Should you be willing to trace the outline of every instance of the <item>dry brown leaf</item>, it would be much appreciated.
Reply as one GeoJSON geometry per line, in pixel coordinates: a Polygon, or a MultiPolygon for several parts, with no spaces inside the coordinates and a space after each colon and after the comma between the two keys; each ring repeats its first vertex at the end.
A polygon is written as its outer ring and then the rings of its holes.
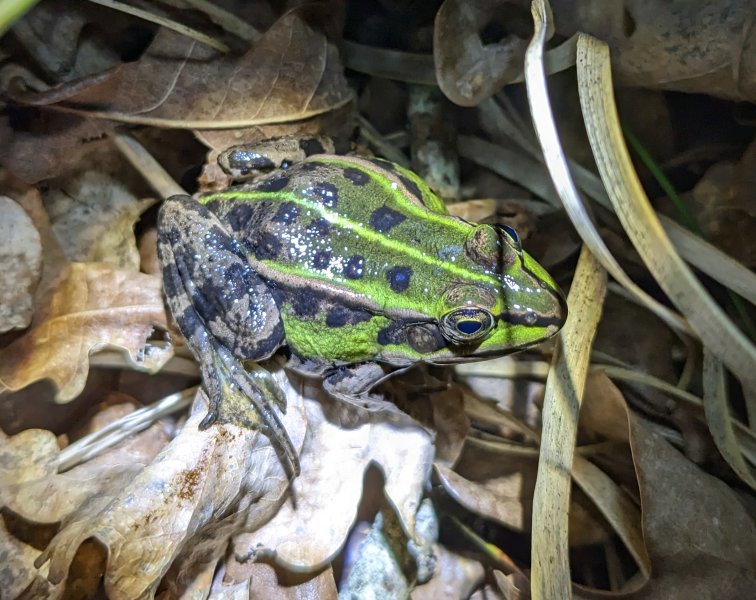
{"type": "Polygon", "coordinates": [[[85,116],[90,115],[114,120],[165,127],[226,129],[302,120],[332,110],[349,102],[352,98],[336,48],[330,45],[323,34],[314,30],[294,11],[284,15],[242,56],[219,55],[205,46],[169,30],[161,29],[144,55],[136,62],[123,64],[110,70],[42,94],[25,93],[16,95],[15,100],[38,106],[59,106],[74,110],[85,116]]]}
{"type": "Polygon", "coordinates": [[[30,218],[19,204],[5,196],[0,196],[0,263],[2,267],[0,274],[0,333],[29,326],[33,312],[33,296],[41,276],[42,256],[42,247],[39,233],[30,218]]]}
{"type": "Polygon", "coordinates": [[[57,188],[52,189],[44,195],[45,207],[50,217],[52,228],[70,261],[85,262],[106,262],[127,270],[139,271],[140,260],[133,229],[142,212],[153,204],[155,200],[139,200],[113,177],[97,171],[87,171],[57,188]]]}
{"type": "Polygon", "coordinates": [[[635,417],[630,417],[631,443],[640,487],[644,536],[652,564],[652,578],[639,592],[630,596],[635,600],[680,600],[694,598],[738,599],[751,597],[756,586],[756,526],[738,497],[725,483],[701,470],[635,417]]]}
{"type": "Polygon", "coordinates": [[[487,0],[466,1],[446,0],[437,13],[434,30],[434,55],[438,85],[447,97],[461,106],[474,106],[495,93],[505,84],[512,81],[520,74],[527,41],[512,35],[496,43],[484,45],[478,30],[487,25],[499,8],[498,3],[487,0]]]}
{"type": "Polygon", "coordinates": [[[294,481],[296,508],[286,496],[288,482],[269,440],[258,433],[229,425],[214,426],[203,432],[197,427],[207,408],[202,394],[181,433],[156,455],[166,438],[159,424],[96,459],[56,476],[58,453],[54,435],[36,429],[5,440],[0,447],[0,498],[5,506],[31,522],[64,523],[61,529],[37,560],[40,583],[49,560],[49,580],[57,590],[71,574],[74,562],[90,551],[81,544],[93,537],[109,553],[104,585],[110,599],[149,598],[160,583],[176,597],[191,590],[204,596],[211,590],[220,597],[241,597],[256,584],[249,579],[260,570],[252,562],[238,563],[227,550],[232,535],[235,548],[254,537],[276,549],[282,563],[300,548],[301,568],[312,572],[326,561],[317,552],[323,543],[313,533],[332,526],[342,532],[342,537],[331,534],[329,556],[339,550],[356,514],[365,470],[373,461],[386,473],[386,493],[407,531],[413,533],[415,514],[427,477],[432,453],[431,436],[418,426],[384,423],[379,415],[355,415],[353,407],[325,398],[319,386],[292,376],[297,389],[313,397],[301,398],[283,370],[274,374],[290,402],[283,421],[296,447],[302,447],[303,476],[294,481]],[[215,564],[227,556],[224,582],[213,586],[215,564]]]}
{"type": "Polygon", "coordinates": [[[51,379],[57,389],[56,399],[62,403],[79,395],[84,386],[89,368],[88,358],[90,353],[106,346],[127,351],[132,362],[142,368],[156,370],[170,358],[171,350],[164,350],[147,344],[146,340],[155,327],[166,328],[160,281],[154,276],[120,270],[107,264],[89,263],[73,263],[66,268],[52,286],[48,295],[38,306],[31,329],[24,335],[0,350],[0,392],[19,390],[38,380],[51,379]]]}
{"type": "Polygon", "coordinates": [[[101,147],[108,142],[101,139],[107,133],[113,126],[105,121],[85,118],[69,114],[55,114],[48,111],[43,114],[33,114],[25,115],[25,120],[29,120],[34,124],[21,127],[6,116],[0,117],[0,163],[17,177],[30,184],[57,176],[80,165],[85,156],[101,147]]]}
{"type": "Polygon", "coordinates": [[[442,546],[435,546],[434,551],[437,558],[437,565],[434,577],[427,583],[416,587],[411,593],[411,600],[436,600],[444,598],[468,598],[472,591],[483,582],[485,573],[483,566],[477,561],[451,551],[442,546]]]}
{"type": "Polygon", "coordinates": [[[613,69],[619,83],[628,86],[699,93],[746,101],[756,101],[756,55],[753,51],[756,29],[752,25],[756,16],[756,8],[751,0],[736,0],[723,4],[706,0],[689,0],[678,3],[650,3],[645,0],[551,0],[555,24],[560,34],[568,36],[580,31],[603,40],[611,47],[613,69]]]}
{"type": "Polygon", "coordinates": [[[738,162],[722,162],[711,167],[697,183],[692,192],[691,201],[686,204],[695,215],[708,240],[749,268],[756,267],[756,244],[752,244],[753,233],[756,229],[756,202],[754,202],[753,191],[756,184],[756,140],[748,148],[738,162]]]}
{"type": "MultiPolygon", "coordinates": [[[[296,505],[289,499],[272,520],[254,532],[240,535],[234,540],[235,554],[240,557],[274,555],[279,563],[296,571],[316,569],[333,558],[344,543],[355,518],[362,491],[364,472],[373,463],[380,469],[385,479],[385,495],[395,509],[405,531],[412,535],[423,489],[429,475],[433,453],[432,439],[429,433],[417,425],[393,423],[379,413],[355,417],[353,407],[338,402],[327,396],[319,387],[307,383],[305,397],[318,399],[306,403],[310,431],[301,459],[302,474],[293,483],[293,495],[296,505]]],[[[227,573],[237,579],[244,577],[244,565],[227,566],[227,573]]]]}

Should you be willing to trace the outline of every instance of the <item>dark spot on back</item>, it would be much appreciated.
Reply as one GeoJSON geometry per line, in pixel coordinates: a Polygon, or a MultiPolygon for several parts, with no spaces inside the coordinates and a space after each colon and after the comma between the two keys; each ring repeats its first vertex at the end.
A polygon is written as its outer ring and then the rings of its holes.
{"type": "Polygon", "coordinates": [[[384,233],[403,222],[407,218],[401,213],[385,206],[381,206],[374,211],[370,218],[370,226],[378,232],[384,233]]]}
{"type": "Polygon", "coordinates": [[[272,221],[286,224],[290,224],[294,223],[299,215],[299,210],[295,203],[291,202],[282,203],[273,217],[272,221]]]}
{"type": "Polygon", "coordinates": [[[312,260],[312,264],[313,268],[318,269],[324,269],[329,266],[331,258],[332,253],[328,250],[322,250],[315,253],[312,260]]]}
{"type": "Polygon", "coordinates": [[[373,315],[365,310],[344,305],[336,305],[326,314],[326,326],[335,328],[344,326],[348,324],[352,325],[362,322],[369,321],[373,315]]]}
{"type": "Polygon", "coordinates": [[[257,191],[266,192],[276,192],[285,188],[289,182],[289,178],[284,175],[278,175],[265,180],[258,183],[255,188],[257,191]]]}
{"type": "Polygon", "coordinates": [[[276,304],[280,307],[284,304],[290,304],[292,312],[299,317],[311,318],[317,315],[320,309],[319,302],[314,300],[310,291],[306,290],[286,290],[279,288],[271,288],[276,304]]]}
{"type": "Polygon", "coordinates": [[[322,144],[317,139],[313,138],[304,138],[299,142],[300,147],[304,152],[306,157],[315,154],[322,154],[326,152],[322,144]]]}
{"type": "Polygon", "coordinates": [[[400,320],[398,321],[394,321],[384,328],[379,331],[376,339],[378,343],[383,346],[395,344],[398,345],[406,342],[406,333],[403,327],[404,322],[400,320]]]}
{"type": "Polygon", "coordinates": [[[402,266],[397,266],[387,270],[387,279],[391,288],[395,292],[404,292],[409,287],[412,273],[412,269],[410,267],[402,266]]]}
{"type": "Polygon", "coordinates": [[[326,182],[322,182],[314,185],[311,194],[318,199],[321,203],[330,208],[335,207],[338,201],[338,189],[334,184],[326,182]]]}
{"type": "Polygon", "coordinates": [[[320,237],[325,237],[329,235],[330,231],[330,225],[329,221],[323,218],[319,218],[312,221],[306,228],[307,233],[311,235],[316,235],[320,237]]]}
{"type": "Polygon", "coordinates": [[[417,199],[422,201],[422,195],[421,191],[415,182],[403,175],[400,175],[399,178],[402,183],[407,189],[409,193],[417,198],[417,199]]]}
{"type": "Polygon", "coordinates": [[[352,167],[344,168],[344,177],[350,181],[355,185],[362,186],[369,182],[370,178],[368,174],[361,170],[352,167]]]}
{"type": "Polygon", "coordinates": [[[354,255],[347,260],[343,272],[344,276],[350,279],[359,279],[363,277],[364,273],[364,257],[359,255],[354,255]]]}
{"type": "Polygon", "coordinates": [[[315,171],[323,164],[317,161],[308,161],[299,164],[299,169],[303,171],[315,171]]]}
{"type": "Polygon", "coordinates": [[[169,298],[174,298],[180,295],[183,288],[180,275],[178,268],[175,264],[168,264],[163,267],[162,273],[163,283],[163,288],[165,295],[169,298]]]}
{"type": "Polygon", "coordinates": [[[226,216],[227,221],[232,230],[237,231],[241,231],[246,230],[249,224],[255,216],[255,211],[251,205],[242,201],[241,203],[235,204],[228,212],[226,216]]]}
{"type": "Polygon", "coordinates": [[[245,270],[243,266],[239,262],[235,262],[225,269],[224,273],[224,277],[226,281],[231,281],[231,282],[243,280],[245,276],[245,270]]]}
{"type": "Polygon", "coordinates": [[[395,165],[391,162],[384,159],[376,158],[372,158],[374,159],[370,159],[370,162],[382,169],[393,172],[395,169],[395,165]]]}
{"type": "Polygon", "coordinates": [[[259,238],[252,243],[252,247],[256,257],[258,260],[275,259],[278,255],[280,251],[280,241],[275,235],[269,232],[264,232],[259,238]]]}

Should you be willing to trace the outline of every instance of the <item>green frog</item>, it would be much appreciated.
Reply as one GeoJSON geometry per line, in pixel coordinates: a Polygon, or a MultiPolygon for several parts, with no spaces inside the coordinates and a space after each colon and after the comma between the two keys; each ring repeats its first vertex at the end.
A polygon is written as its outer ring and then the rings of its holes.
{"type": "Polygon", "coordinates": [[[548,273],[523,249],[515,231],[506,225],[474,224],[448,214],[444,204],[414,172],[383,159],[334,155],[318,137],[293,145],[293,152],[276,152],[278,142],[267,144],[276,161],[257,148],[238,147],[225,152],[218,161],[225,171],[239,178],[277,166],[284,166],[250,182],[198,197],[174,196],[163,202],[158,221],[158,246],[167,303],[180,330],[199,363],[211,408],[200,426],[204,429],[220,418],[240,420],[268,435],[288,461],[291,474],[299,473],[297,456],[275,409],[285,410],[285,400],[267,371],[256,364],[285,348],[288,369],[321,379],[330,395],[372,407],[370,391],[390,370],[422,362],[440,365],[487,359],[532,346],[558,333],[567,314],[565,297],[548,273]],[[253,404],[255,410],[231,409],[228,398],[235,394],[253,404]]]}

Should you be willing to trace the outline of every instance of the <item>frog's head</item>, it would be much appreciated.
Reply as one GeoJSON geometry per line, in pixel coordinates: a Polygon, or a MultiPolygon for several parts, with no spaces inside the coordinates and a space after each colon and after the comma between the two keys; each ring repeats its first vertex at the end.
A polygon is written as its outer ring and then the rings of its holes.
{"type": "Polygon", "coordinates": [[[464,249],[467,258],[480,269],[482,277],[475,281],[461,282],[448,288],[438,302],[437,309],[439,331],[447,341],[447,347],[434,358],[440,362],[465,360],[504,354],[536,344],[556,334],[563,325],[567,315],[567,305],[563,294],[549,274],[528,254],[522,250],[516,231],[506,226],[481,225],[474,228],[466,241],[464,249]]]}

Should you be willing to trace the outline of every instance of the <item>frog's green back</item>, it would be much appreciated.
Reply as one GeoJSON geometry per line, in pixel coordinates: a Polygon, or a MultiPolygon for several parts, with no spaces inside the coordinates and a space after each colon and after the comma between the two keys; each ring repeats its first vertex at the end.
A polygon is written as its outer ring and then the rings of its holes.
{"type": "MultiPolygon", "coordinates": [[[[469,251],[477,227],[447,214],[442,201],[414,174],[386,161],[324,155],[317,155],[261,181],[205,196],[203,200],[230,225],[238,240],[247,246],[253,267],[278,290],[288,340],[295,345],[347,363],[379,355],[394,363],[411,354],[400,330],[408,324],[436,322],[452,307],[453,290],[470,288],[491,301],[487,307],[500,321],[499,332],[475,351],[495,354],[527,345],[551,335],[563,318],[556,285],[530,257],[512,253],[498,266],[469,251]],[[546,315],[541,324],[532,320],[530,315],[546,315]],[[337,327],[342,336],[327,335],[337,327]]],[[[420,343],[419,359],[442,358],[457,350],[447,350],[443,338],[420,343]]]]}

